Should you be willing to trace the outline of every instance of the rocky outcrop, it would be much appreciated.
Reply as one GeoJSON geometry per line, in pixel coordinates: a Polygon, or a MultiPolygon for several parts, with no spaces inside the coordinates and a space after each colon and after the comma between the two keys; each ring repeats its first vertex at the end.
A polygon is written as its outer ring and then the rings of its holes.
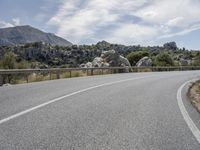
{"type": "Polygon", "coordinates": [[[95,45],[99,48],[97,49],[104,49],[109,48],[111,44],[106,41],[100,41],[102,42],[99,42],[95,45]]]}
{"type": "Polygon", "coordinates": [[[103,65],[103,59],[101,57],[97,57],[93,60],[92,65],[94,67],[102,67],[103,65]]]}
{"type": "Polygon", "coordinates": [[[166,49],[171,50],[177,50],[178,48],[176,42],[169,42],[167,43],[166,43],[162,46],[166,49]]]}
{"type": "Polygon", "coordinates": [[[120,55],[120,59],[119,57],[121,64],[121,66],[125,67],[126,66],[132,67],[131,66],[131,65],[128,59],[120,55]]]}
{"type": "Polygon", "coordinates": [[[78,67],[83,68],[92,68],[93,66],[91,62],[87,62],[86,64],[82,64],[78,67]]]}
{"type": "Polygon", "coordinates": [[[138,61],[136,65],[138,67],[147,67],[152,66],[152,60],[148,57],[144,57],[138,61]]]}
{"type": "Polygon", "coordinates": [[[188,66],[190,64],[190,60],[188,60],[181,58],[180,61],[179,61],[181,66],[188,66]]]}
{"type": "Polygon", "coordinates": [[[126,66],[131,66],[130,63],[127,58],[126,58],[122,56],[114,50],[110,50],[108,51],[103,51],[101,55],[101,57],[103,60],[105,62],[109,64],[109,66],[113,67],[117,67],[121,66],[125,67],[126,66]]]}
{"type": "Polygon", "coordinates": [[[186,57],[185,55],[181,54],[180,54],[176,56],[175,55],[174,60],[175,60],[180,64],[178,65],[185,66],[191,65],[191,60],[186,57]]]}
{"type": "Polygon", "coordinates": [[[85,64],[82,64],[79,66],[83,68],[87,68],[91,67],[91,65],[87,65],[88,63],[93,65],[92,66],[93,67],[121,67],[119,66],[124,67],[129,67],[131,66],[129,60],[124,57],[120,55],[120,54],[113,50],[108,50],[110,51],[103,51],[101,55],[101,57],[97,57],[91,62],[89,62],[85,64]]]}

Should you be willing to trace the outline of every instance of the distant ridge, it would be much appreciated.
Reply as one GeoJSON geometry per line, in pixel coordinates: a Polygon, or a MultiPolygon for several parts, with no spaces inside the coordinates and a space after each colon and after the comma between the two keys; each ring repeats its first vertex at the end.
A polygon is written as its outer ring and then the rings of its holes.
{"type": "Polygon", "coordinates": [[[71,46],[72,44],[72,43],[66,40],[51,33],[46,33],[38,29],[32,27],[28,25],[23,25],[25,26],[20,26],[5,28],[0,28],[0,46],[7,46],[24,44],[28,43],[37,42],[44,42],[52,45],[67,46],[71,46]]]}

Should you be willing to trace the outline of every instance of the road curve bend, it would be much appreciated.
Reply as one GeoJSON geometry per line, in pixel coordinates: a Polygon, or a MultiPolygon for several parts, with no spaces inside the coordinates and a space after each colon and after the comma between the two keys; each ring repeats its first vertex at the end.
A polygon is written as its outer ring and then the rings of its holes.
{"type": "MultiPolygon", "coordinates": [[[[182,72],[165,72],[120,74],[66,79],[18,85],[14,85],[5,87],[0,87],[0,150],[40,150],[102,150],[153,150],[196,150],[200,149],[200,143],[188,125],[180,109],[180,105],[177,99],[177,92],[181,85],[186,82],[193,79],[200,78],[200,71],[184,71],[182,72]]],[[[183,98],[183,103],[190,118],[196,126],[196,130],[200,130],[200,115],[190,105],[185,98],[186,93],[184,90],[180,92],[183,98]]]]}

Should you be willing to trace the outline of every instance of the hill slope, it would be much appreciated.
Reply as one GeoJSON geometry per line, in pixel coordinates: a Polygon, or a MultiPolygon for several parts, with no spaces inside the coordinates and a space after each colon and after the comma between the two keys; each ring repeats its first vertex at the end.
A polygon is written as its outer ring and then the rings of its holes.
{"type": "Polygon", "coordinates": [[[30,26],[26,25],[24,26],[19,26],[15,27],[5,28],[0,29],[0,44],[1,46],[8,45],[16,45],[29,43],[36,42],[43,42],[48,43],[52,45],[67,46],[69,46],[73,44],[66,40],[51,33],[46,33],[30,26]]]}

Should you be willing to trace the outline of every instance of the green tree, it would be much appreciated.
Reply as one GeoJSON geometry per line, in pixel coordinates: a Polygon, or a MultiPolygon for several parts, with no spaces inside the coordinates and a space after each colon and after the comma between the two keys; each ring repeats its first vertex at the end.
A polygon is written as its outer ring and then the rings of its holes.
{"type": "MultiPolygon", "coordinates": [[[[4,69],[14,69],[16,64],[16,55],[12,52],[7,52],[4,56],[1,62],[3,70],[4,69]]],[[[12,80],[14,76],[12,75],[2,75],[2,82],[3,84],[7,83],[11,83],[11,79],[12,80]]]]}
{"type": "Polygon", "coordinates": [[[13,52],[9,52],[5,54],[3,60],[2,61],[2,65],[4,69],[14,69],[16,64],[16,56],[13,52]]]}
{"type": "Polygon", "coordinates": [[[135,66],[138,61],[142,58],[146,56],[149,56],[149,53],[145,51],[135,51],[137,52],[132,52],[127,55],[127,58],[132,66],[135,66]]]}

